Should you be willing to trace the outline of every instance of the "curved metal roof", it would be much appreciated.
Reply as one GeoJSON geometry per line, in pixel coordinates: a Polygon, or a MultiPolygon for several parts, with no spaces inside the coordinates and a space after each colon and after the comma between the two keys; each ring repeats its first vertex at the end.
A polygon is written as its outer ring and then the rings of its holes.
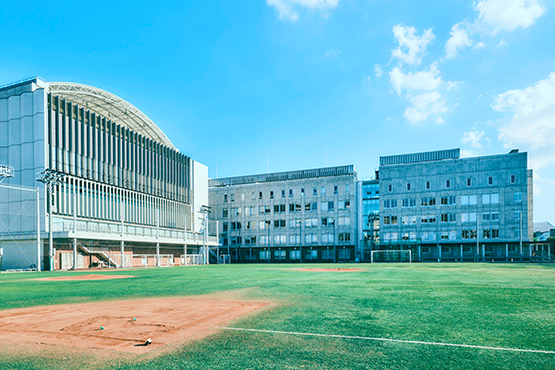
{"type": "Polygon", "coordinates": [[[142,112],[137,108],[123,99],[113,94],[101,89],[83,84],[63,82],[48,83],[50,92],[75,103],[83,107],[102,115],[107,118],[136,132],[171,148],[177,150],[168,138],[156,124],[142,112]]]}

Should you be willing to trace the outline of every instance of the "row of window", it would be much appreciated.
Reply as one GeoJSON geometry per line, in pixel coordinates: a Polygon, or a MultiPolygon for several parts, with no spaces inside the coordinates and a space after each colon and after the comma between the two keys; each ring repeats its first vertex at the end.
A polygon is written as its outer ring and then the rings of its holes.
{"type": "MultiPolygon", "coordinates": [[[[468,187],[473,187],[473,179],[469,177],[464,180],[464,184],[468,187]]],[[[430,181],[424,181],[423,188],[426,190],[432,190],[432,185],[430,181]]],[[[452,186],[452,180],[446,179],[444,185],[444,189],[450,189],[452,186]]],[[[487,181],[488,186],[492,186],[495,185],[493,176],[488,176],[487,181]]],[[[509,184],[516,184],[516,175],[512,174],[509,177],[509,184]]],[[[414,189],[413,183],[407,182],[405,185],[408,192],[414,189]]],[[[388,183],[388,192],[393,192],[393,185],[388,183]]]]}
{"type": "MultiPolygon", "coordinates": [[[[419,218],[421,224],[432,223],[436,222],[436,214],[425,214],[417,216],[416,215],[410,216],[401,216],[401,221],[403,225],[408,224],[416,224],[419,218]]],[[[486,222],[493,221],[499,221],[499,212],[484,212],[482,215],[482,221],[486,222]]],[[[477,213],[460,213],[460,219],[462,223],[471,222],[477,222],[477,213]]],[[[452,222],[456,222],[456,213],[442,213],[440,216],[440,222],[445,223],[452,222]]],[[[383,225],[398,225],[398,216],[383,216],[383,225]]],[[[514,221],[520,221],[520,211],[514,211],[514,221]]]]}
{"type": "MultiPolygon", "coordinates": [[[[442,246],[440,251],[444,254],[455,253],[460,252],[460,247],[442,246]]],[[[476,253],[476,247],[466,246],[462,246],[463,253],[476,253]]],[[[434,251],[429,247],[422,247],[422,253],[431,253],[434,251]]],[[[508,252],[517,252],[517,246],[508,246],[507,248],[508,252]]],[[[485,252],[489,253],[493,252],[493,246],[485,246],[484,248],[485,252]]]]}
{"type": "MultiPolygon", "coordinates": [[[[334,185],[333,190],[333,194],[335,195],[339,194],[339,189],[338,185],[334,185]]],[[[326,194],[326,187],[322,186],[320,189],[320,195],[325,196],[326,194]]],[[[318,188],[313,186],[312,196],[318,196],[318,188]]],[[[269,199],[275,199],[275,193],[273,190],[269,192],[269,199]]],[[[350,194],[350,186],[348,183],[345,187],[345,194],[350,194]]],[[[305,188],[300,188],[300,196],[303,197],[306,195],[305,188]]],[[[294,197],[294,190],[289,188],[289,197],[294,197]]],[[[281,189],[281,198],[286,198],[286,191],[281,189]]],[[[258,199],[263,199],[263,192],[259,190],[258,195],[258,199]]],[[[254,200],[256,199],[256,192],[251,192],[251,199],[254,200]]],[[[234,194],[229,194],[229,200],[234,203],[234,194]]],[[[224,202],[228,202],[228,194],[224,194],[223,197],[224,202]]],[[[241,201],[245,201],[245,193],[241,193],[241,201]]]]}
{"type": "MultiPolygon", "coordinates": [[[[384,233],[383,236],[384,241],[393,241],[398,240],[399,236],[401,240],[418,240],[418,235],[420,240],[432,242],[435,241],[438,236],[442,240],[457,240],[458,231],[443,231],[439,233],[426,231],[419,233],[415,232],[391,233],[384,233]]],[[[499,238],[499,229],[494,228],[490,229],[482,229],[482,239],[499,238]]],[[[477,231],[470,229],[468,230],[461,230],[459,239],[477,239],[477,231]]]]}
{"type": "MultiPolygon", "coordinates": [[[[301,245],[301,235],[289,235],[289,239],[286,235],[275,235],[269,238],[264,235],[258,237],[258,245],[267,246],[269,240],[272,241],[273,245],[301,245]]],[[[243,237],[239,236],[235,236],[229,238],[225,237],[222,242],[223,246],[249,245],[255,245],[257,240],[257,236],[247,236],[243,237]]],[[[315,244],[319,243],[319,238],[323,244],[334,243],[335,241],[334,234],[328,233],[330,234],[304,234],[304,244],[315,244]]],[[[351,234],[343,232],[344,233],[338,233],[337,237],[339,243],[351,242],[351,234]]]]}
{"type": "MultiPolygon", "coordinates": [[[[231,216],[239,216],[244,213],[245,216],[249,216],[256,215],[255,210],[256,210],[255,206],[248,206],[244,207],[230,207],[231,216]]],[[[320,202],[320,209],[322,212],[333,211],[335,210],[335,202],[333,201],[320,202]]],[[[273,214],[286,214],[286,204],[277,204],[273,206],[273,214]]],[[[267,205],[260,205],[258,208],[258,214],[261,215],[271,214],[272,210],[272,207],[267,205]]],[[[337,210],[349,210],[351,205],[349,200],[344,201],[337,201],[337,210]]],[[[301,204],[297,203],[289,203],[289,213],[301,212],[303,208],[301,204]]],[[[318,202],[313,202],[309,203],[304,203],[304,211],[318,211],[318,202]]],[[[229,213],[227,208],[223,208],[222,211],[222,217],[228,217],[229,213]]]]}
{"type": "MultiPolygon", "coordinates": [[[[481,204],[484,205],[499,204],[499,193],[491,194],[481,194],[481,204]]],[[[478,201],[478,195],[460,195],[460,206],[473,205],[477,205],[478,201]]],[[[456,196],[443,196],[439,198],[439,204],[443,206],[456,205],[456,196]]],[[[424,197],[420,199],[420,206],[423,207],[436,206],[436,197],[424,197]]],[[[413,198],[401,198],[401,204],[403,208],[407,208],[416,207],[417,199],[413,198]]],[[[383,202],[384,209],[397,208],[398,204],[397,199],[388,199],[383,202]]],[[[514,203],[522,203],[522,192],[516,192],[512,194],[514,203]]]]}
{"type": "MultiPolygon", "coordinates": [[[[249,230],[254,228],[254,224],[249,221],[244,222],[237,222],[223,223],[223,232],[238,230],[245,229],[249,230]]],[[[272,224],[275,229],[286,228],[287,221],[285,219],[271,221],[267,220],[259,221],[258,226],[258,230],[266,230],[270,228],[272,224]]],[[[320,227],[333,227],[335,224],[335,219],[324,217],[320,219],[320,227]]],[[[351,217],[337,217],[337,226],[342,227],[351,225],[351,217]]],[[[319,227],[317,218],[308,218],[304,220],[305,228],[319,227]]],[[[302,223],[302,219],[290,219],[287,226],[291,229],[296,229],[301,227],[302,223]]]]}
{"type": "MultiPolygon", "coordinates": [[[[309,249],[304,250],[304,260],[317,260],[319,253],[322,260],[334,260],[334,254],[337,253],[337,260],[347,260],[351,259],[351,250],[342,248],[335,251],[327,249],[321,251],[309,249]]],[[[275,249],[277,250],[270,251],[266,250],[258,251],[259,260],[270,260],[270,252],[272,252],[274,260],[286,260],[288,251],[290,260],[301,260],[301,250],[293,250],[285,251],[287,250],[275,249]]],[[[256,252],[249,250],[245,256],[245,260],[256,261],[256,252]]]]}

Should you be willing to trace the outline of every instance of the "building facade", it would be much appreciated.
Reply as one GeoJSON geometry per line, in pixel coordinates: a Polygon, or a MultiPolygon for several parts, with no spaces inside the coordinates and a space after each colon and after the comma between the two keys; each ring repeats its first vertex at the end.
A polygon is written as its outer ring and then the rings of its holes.
{"type": "Polygon", "coordinates": [[[508,154],[467,158],[460,158],[460,149],[380,157],[380,249],[411,249],[416,260],[453,261],[519,260],[531,258],[533,252],[529,243],[533,234],[532,170],[527,169],[527,154],[513,150],[508,154]]]}
{"type": "Polygon", "coordinates": [[[233,262],[346,262],[360,259],[358,237],[357,175],[353,165],[257,175],[214,179],[209,180],[209,196],[212,209],[211,217],[221,222],[222,228],[220,232],[221,252],[229,254],[233,262]]]}
{"type": "Polygon", "coordinates": [[[359,198],[361,213],[359,226],[362,255],[361,261],[371,261],[371,251],[377,248],[379,241],[379,228],[380,224],[379,211],[379,172],[376,172],[376,179],[359,181],[360,187],[359,198]]]}
{"type": "MultiPolygon", "coordinates": [[[[157,126],[142,112],[126,101],[106,91],[86,85],[71,83],[48,83],[36,77],[0,87],[0,163],[14,168],[14,177],[6,179],[1,185],[0,215],[2,222],[3,269],[22,268],[57,269],[88,267],[95,262],[127,267],[150,263],[149,258],[159,259],[160,253],[179,264],[179,258],[188,248],[196,248],[204,243],[201,205],[208,205],[207,168],[180,152],[157,126]],[[35,180],[38,173],[47,174],[46,182],[57,179],[52,188],[35,180]],[[38,188],[32,203],[26,191],[38,188]],[[52,231],[54,245],[49,245],[48,235],[52,231]],[[35,238],[38,229],[41,237],[35,238]]],[[[207,238],[211,244],[216,245],[216,238],[207,238]]]]}

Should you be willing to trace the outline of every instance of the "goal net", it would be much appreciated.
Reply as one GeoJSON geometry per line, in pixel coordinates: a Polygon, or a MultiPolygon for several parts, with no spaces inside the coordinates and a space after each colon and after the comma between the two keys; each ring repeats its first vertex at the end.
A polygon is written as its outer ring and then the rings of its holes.
{"type": "Polygon", "coordinates": [[[371,252],[371,263],[384,262],[405,262],[412,263],[412,254],[411,250],[375,250],[371,252]]]}
{"type": "Polygon", "coordinates": [[[204,264],[204,255],[202,254],[189,254],[185,255],[181,255],[181,264],[184,265],[200,265],[204,264]]]}

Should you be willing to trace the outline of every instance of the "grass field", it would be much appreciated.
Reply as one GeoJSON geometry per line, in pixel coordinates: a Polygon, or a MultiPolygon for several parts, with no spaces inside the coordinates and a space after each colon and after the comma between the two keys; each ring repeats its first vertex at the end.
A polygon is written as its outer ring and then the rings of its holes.
{"type": "MultiPolygon", "coordinates": [[[[102,281],[33,281],[28,279],[74,273],[40,273],[0,274],[0,309],[144,297],[193,295],[238,289],[243,296],[253,299],[278,302],[273,308],[230,323],[230,327],[290,332],[324,334],[460,344],[517,349],[555,351],[555,266],[531,264],[382,264],[334,265],[340,267],[362,268],[360,272],[321,272],[292,270],[300,265],[223,265],[127,270],[95,273],[132,274],[137,278],[102,281]]],[[[366,339],[295,335],[280,333],[235,331],[222,329],[218,333],[160,356],[113,357],[95,361],[93,353],[75,353],[62,356],[51,348],[40,354],[27,351],[16,353],[14,347],[0,350],[0,369],[85,368],[92,367],[126,369],[337,369],[402,368],[419,369],[468,368],[555,369],[555,353],[540,353],[379,341],[366,339]]],[[[311,268],[335,266],[327,264],[301,266],[311,268]]]]}

